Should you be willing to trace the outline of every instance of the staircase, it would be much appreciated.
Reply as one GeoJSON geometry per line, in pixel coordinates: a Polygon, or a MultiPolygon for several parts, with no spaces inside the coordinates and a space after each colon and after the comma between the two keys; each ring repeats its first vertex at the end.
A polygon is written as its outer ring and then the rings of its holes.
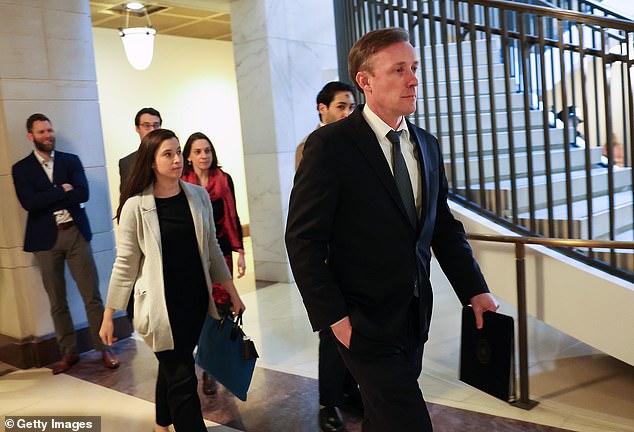
{"type": "MultiPolygon", "coordinates": [[[[486,39],[476,40],[476,58],[481,59],[494,59],[491,78],[487,66],[477,65],[478,91],[476,96],[470,39],[462,42],[462,84],[464,107],[459,96],[461,86],[457,58],[457,43],[448,43],[446,53],[443,45],[435,46],[437,86],[433,85],[434,71],[428,66],[419,86],[418,123],[439,138],[443,152],[447,177],[454,192],[466,197],[491,212],[544,236],[565,238],[634,241],[632,178],[632,167],[610,169],[601,164],[602,148],[590,144],[588,149],[566,144],[564,127],[550,127],[541,109],[531,109],[526,116],[523,92],[514,91],[507,102],[504,66],[502,62],[500,37],[491,39],[491,52],[487,53],[486,39]],[[610,217],[614,218],[614,238],[610,238],[610,217]],[[450,67],[446,68],[444,58],[447,53],[450,67]],[[549,147],[545,145],[545,132],[549,137],[549,147]],[[479,104],[479,117],[476,111],[476,97],[479,104]],[[592,212],[589,218],[589,198],[592,212]],[[611,181],[613,196],[609,195],[611,181]],[[527,135],[531,138],[529,149],[527,135]],[[552,193],[549,203],[548,190],[552,193]],[[615,209],[611,217],[610,208],[615,209]],[[427,102],[422,98],[426,94],[427,102]]],[[[616,265],[634,274],[634,257],[631,250],[616,253],[616,265]]],[[[433,65],[431,45],[424,48],[424,65],[433,65]]],[[[609,252],[594,250],[594,257],[609,261],[609,252]]],[[[574,138],[574,129],[568,135],[574,138]]]]}
{"type": "Polygon", "coordinates": [[[497,243],[501,239],[528,236],[569,237],[593,240],[626,241],[631,247],[634,214],[632,207],[634,120],[634,61],[634,23],[612,13],[593,0],[549,0],[549,6],[537,5],[542,0],[525,0],[526,4],[505,0],[433,0],[422,2],[397,2],[393,0],[357,0],[353,2],[334,2],[340,77],[348,76],[347,55],[354,42],[369,30],[395,26],[407,29],[421,60],[418,109],[410,119],[440,138],[450,190],[452,210],[469,234],[485,234],[495,240],[471,241],[472,248],[490,287],[498,297],[518,306],[518,326],[529,315],[633,366],[634,348],[632,341],[634,298],[634,265],[631,250],[587,250],[538,246],[514,247],[497,243]],[[555,121],[554,114],[571,105],[579,107],[585,121],[579,129],[588,138],[583,148],[570,145],[576,134],[555,121]],[[602,146],[607,140],[610,153],[615,148],[612,132],[625,150],[624,168],[601,166],[602,146]],[[583,13],[560,10],[557,6],[577,9],[583,13]],[[520,299],[526,299],[525,310],[520,310],[520,299]],[[623,92],[611,91],[622,85],[623,92]]]}

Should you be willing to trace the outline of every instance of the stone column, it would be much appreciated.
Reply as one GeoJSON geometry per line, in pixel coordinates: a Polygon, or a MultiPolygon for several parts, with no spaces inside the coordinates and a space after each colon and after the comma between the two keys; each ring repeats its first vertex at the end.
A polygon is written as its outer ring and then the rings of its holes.
{"type": "MultiPolygon", "coordinates": [[[[33,144],[26,139],[25,121],[30,114],[41,111],[51,119],[57,135],[57,149],[79,155],[84,165],[90,188],[90,199],[86,206],[93,233],[92,247],[100,278],[100,289],[104,300],[115,254],[113,231],[98,101],[89,5],[87,0],[17,2],[13,0],[0,0],[0,190],[2,198],[0,217],[0,359],[22,367],[39,366],[54,360],[57,353],[48,299],[43,288],[39,271],[32,254],[22,252],[26,215],[15,195],[10,166],[33,151],[33,144]]],[[[76,327],[81,329],[87,327],[83,303],[72,279],[67,271],[68,300],[76,327]]]]}
{"type": "Polygon", "coordinates": [[[284,244],[284,233],[289,197],[294,175],[295,149],[301,139],[313,130],[319,122],[315,99],[318,92],[325,83],[337,78],[337,64],[333,7],[331,1],[305,0],[233,0],[231,4],[231,21],[237,76],[245,166],[250,215],[250,227],[257,279],[284,282],[293,281],[284,244]]]}

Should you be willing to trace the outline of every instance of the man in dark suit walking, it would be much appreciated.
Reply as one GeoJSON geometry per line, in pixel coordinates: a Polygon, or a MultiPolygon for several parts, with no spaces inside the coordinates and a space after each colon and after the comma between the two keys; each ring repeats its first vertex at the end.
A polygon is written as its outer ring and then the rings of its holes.
{"type": "Polygon", "coordinates": [[[90,244],[92,235],[86,213],[83,207],[89,196],[88,185],[82,164],[76,155],[55,151],[55,133],[49,119],[44,114],[33,114],[26,120],[27,138],[34,143],[35,149],[31,154],[13,165],[12,174],[18,199],[28,214],[24,245],[25,252],[33,252],[40,267],[43,284],[49,298],[53,322],[62,359],[53,365],[53,374],[63,373],[79,361],[75,332],[67,301],[64,274],[64,263],[66,262],[81,294],[86,310],[93,346],[102,353],[104,367],[113,368],[119,367],[119,361],[112,351],[104,347],[98,334],[103,316],[103,305],[98,286],[98,278],[90,244]]]}
{"type": "MultiPolygon", "coordinates": [[[[319,331],[319,362],[318,366],[319,382],[319,398],[320,402],[319,423],[322,432],[344,432],[346,429],[336,407],[359,414],[363,414],[363,407],[357,384],[353,377],[344,364],[337,347],[336,340],[330,328],[325,328],[319,331]]],[[[321,89],[316,98],[316,105],[320,120],[319,127],[341,120],[351,114],[355,106],[354,88],[349,84],[339,81],[330,81],[321,89]]],[[[305,137],[296,149],[296,169],[298,168],[307,136],[305,137]]]]}
{"type": "Polygon", "coordinates": [[[421,372],[423,347],[427,337],[432,311],[432,292],[429,275],[432,249],[462,303],[473,305],[477,326],[481,328],[483,311],[496,311],[498,304],[491,295],[470,248],[462,224],[453,217],[447,203],[448,186],[437,139],[409,122],[406,117],[415,111],[418,61],[406,31],[396,28],[369,32],[356,42],[349,54],[349,69],[352,80],[365,95],[367,104],[361,105],[346,119],[317,129],[308,137],[291,195],[286,235],[286,242],[291,266],[314,331],[330,327],[338,341],[343,359],[359,384],[365,409],[363,432],[414,431],[432,431],[432,425],[417,379],[421,372]]]}

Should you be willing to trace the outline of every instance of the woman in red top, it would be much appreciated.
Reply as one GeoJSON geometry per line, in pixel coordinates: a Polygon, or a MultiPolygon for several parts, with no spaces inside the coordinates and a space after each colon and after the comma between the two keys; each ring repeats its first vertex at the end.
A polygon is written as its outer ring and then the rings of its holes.
{"type": "MultiPolygon", "coordinates": [[[[195,132],[187,139],[183,152],[183,158],[185,162],[182,179],[187,182],[199,185],[205,188],[209,194],[212,205],[217,237],[220,248],[225,258],[229,270],[233,275],[233,266],[232,251],[239,254],[237,262],[237,278],[244,276],[246,267],[245,262],[245,253],[243,247],[243,234],[236,207],[234,185],[230,175],[221,170],[215,150],[209,138],[201,132],[195,132]]],[[[229,310],[229,296],[220,284],[213,283],[212,294],[221,314],[229,310]]],[[[215,393],[216,385],[215,380],[206,373],[203,373],[203,392],[209,395],[215,393]]]]}

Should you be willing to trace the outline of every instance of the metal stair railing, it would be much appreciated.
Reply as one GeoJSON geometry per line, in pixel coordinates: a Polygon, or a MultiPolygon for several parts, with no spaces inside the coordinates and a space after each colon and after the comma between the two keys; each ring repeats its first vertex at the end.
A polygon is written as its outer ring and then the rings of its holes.
{"type": "MultiPolygon", "coordinates": [[[[355,40],[370,30],[392,26],[405,27],[421,58],[419,104],[411,119],[438,137],[443,148],[452,199],[523,235],[604,240],[633,240],[634,218],[633,171],[634,111],[632,67],[634,63],[634,25],[632,21],[536,5],[537,0],[530,5],[498,0],[443,0],[421,1],[395,0],[334,0],[340,76],[347,77],[347,53],[355,40]],[[574,107],[574,117],[568,107],[574,107]]],[[[626,256],[612,248],[607,252],[590,249],[563,252],[626,280],[634,280],[634,253],[626,256]]],[[[578,0],[589,8],[590,0],[578,0]]]]}
{"type": "Polygon", "coordinates": [[[517,311],[518,318],[517,322],[519,369],[519,396],[510,403],[519,408],[529,410],[536,406],[537,402],[530,399],[528,361],[527,311],[526,290],[526,274],[525,253],[526,245],[538,245],[559,248],[603,248],[634,249],[634,242],[623,242],[588,240],[528,237],[520,236],[511,236],[469,233],[467,238],[471,241],[480,241],[515,244],[517,311]]]}

